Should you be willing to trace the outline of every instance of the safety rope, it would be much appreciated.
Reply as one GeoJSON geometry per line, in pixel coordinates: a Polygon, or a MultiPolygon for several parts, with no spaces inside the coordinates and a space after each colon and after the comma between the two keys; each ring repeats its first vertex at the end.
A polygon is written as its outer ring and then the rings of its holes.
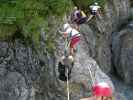
{"type": "Polygon", "coordinates": [[[68,80],[69,76],[69,69],[67,67],[67,100],[70,100],[70,96],[69,83],[69,78],[68,80]]]}
{"type": "MultiPolygon", "coordinates": [[[[70,46],[72,35],[71,37],[73,28],[72,29],[69,36],[65,38],[65,51],[66,53],[69,48],[70,50],[70,46]]],[[[65,53],[65,55],[66,55],[66,54],[65,53]]]]}
{"type": "Polygon", "coordinates": [[[94,79],[94,78],[92,74],[91,65],[89,63],[89,67],[88,67],[90,75],[92,82],[92,84],[90,85],[94,86],[94,82],[95,84],[94,79]]]}
{"type": "MultiPolygon", "coordinates": [[[[69,38],[67,36],[65,39],[65,51],[64,52],[66,57],[67,55],[67,53],[70,46],[71,39],[67,39],[69,38]]],[[[67,100],[70,100],[70,96],[69,83],[69,78],[68,80],[69,76],[68,73],[69,75],[69,68],[68,70],[69,67],[67,65],[67,100]]]]}
{"type": "MultiPolygon", "coordinates": [[[[91,87],[95,85],[95,74],[92,74],[92,70],[91,65],[90,63],[87,68],[88,68],[91,80],[91,87]]],[[[85,35],[84,34],[86,33],[81,33],[83,34],[83,38],[86,38],[84,37],[85,35]]]]}
{"type": "Polygon", "coordinates": [[[70,41],[72,40],[68,40],[68,38],[66,36],[65,43],[65,50],[69,50],[68,49],[70,45],[70,41]]]}

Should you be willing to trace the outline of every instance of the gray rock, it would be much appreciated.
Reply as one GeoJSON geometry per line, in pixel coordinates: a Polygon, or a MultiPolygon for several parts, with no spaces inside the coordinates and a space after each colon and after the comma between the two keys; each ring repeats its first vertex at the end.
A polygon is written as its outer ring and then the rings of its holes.
{"type": "Polygon", "coordinates": [[[0,77],[5,76],[6,72],[7,74],[6,65],[2,64],[1,64],[0,67],[0,77]]]}
{"type": "MultiPolygon", "coordinates": [[[[35,94],[36,90],[33,84],[38,78],[39,80],[42,69],[41,71],[42,66],[40,66],[39,60],[37,54],[33,53],[33,52],[32,48],[28,47],[27,47],[24,45],[23,45],[22,41],[18,40],[15,40],[15,44],[14,42],[13,46],[11,42],[9,46],[9,44],[5,42],[0,42],[0,48],[1,46],[0,53],[0,100],[35,100],[35,94]]],[[[44,58],[46,57],[47,58],[45,55],[44,58]]]]}
{"type": "Polygon", "coordinates": [[[132,29],[133,27],[133,21],[130,21],[128,25],[128,27],[132,29]]]}
{"type": "Polygon", "coordinates": [[[133,66],[133,61],[132,63],[133,57],[133,44],[132,46],[133,40],[133,34],[132,36],[133,30],[131,30],[127,28],[128,29],[125,29],[117,33],[113,33],[115,34],[113,37],[112,49],[113,53],[113,62],[118,73],[126,83],[132,84],[133,83],[133,79],[132,76],[133,70],[131,66],[133,66]]]}
{"type": "Polygon", "coordinates": [[[130,16],[132,20],[133,18],[133,8],[132,6],[130,13],[130,16]]]}
{"type": "MultiPolygon", "coordinates": [[[[61,42],[61,48],[56,48],[58,51],[53,55],[47,54],[44,41],[48,39],[48,34],[41,34],[41,45],[40,50],[37,55],[31,47],[26,47],[20,40],[16,40],[14,44],[10,43],[10,45],[4,42],[0,42],[0,96],[1,100],[36,100],[34,99],[41,100],[65,100],[67,97],[66,86],[66,82],[63,82],[58,79],[58,74],[57,69],[56,62],[58,62],[58,58],[63,54],[63,44],[64,40],[57,39],[59,44],[61,42]],[[58,56],[56,60],[54,55],[58,56]]],[[[94,76],[94,82],[107,81],[114,91],[114,88],[110,79],[104,72],[108,72],[112,69],[111,64],[111,52],[110,48],[111,40],[111,33],[119,28],[119,26],[127,21],[129,14],[129,0],[123,0],[121,3],[121,0],[108,0],[105,9],[105,15],[100,18],[96,18],[93,24],[92,23],[88,26],[80,26],[83,27],[83,36],[81,42],[80,47],[76,56],[74,69],[72,71],[72,76],[70,82],[70,91],[71,95],[70,96],[72,100],[78,100],[83,97],[87,96],[90,92],[91,86],[91,77],[89,71],[90,66],[91,67],[93,78],[94,76]],[[83,87],[82,80],[88,82],[88,88],[87,90],[83,87]],[[99,66],[97,66],[100,65],[100,69],[99,66]]],[[[60,36],[55,31],[60,23],[56,21],[54,16],[51,16],[48,21],[52,27],[49,33],[50,37],[56,36],[60,36]]],[[[128,58],[131,62],[132,57],[129,59],[127,55],[132,54],[130,49],[130,53],[123,48],[121,57],[126,56],[125,59],[121,59],[120,62],[125,65],[132,65],[132,63],[127,64],[126,62],[128,58]]],[[[130,77],[131,72],[127,75],[130,77]]],[[[119,61],[119,57],[117,60],[119,61]]],[[[119,47],[118,50],[119,52],[119,47]]]]}
{"type": "Polygon", "coordinates": [[[27,100],[30,93],[28,90],[27,85],[26,87],[26,83],[24,77],[20,74],[16,72],[9,72],[6,76],[2,78],[1,76],[0,83],[0,96],[1,100],[27,100]]]}
{"type": "Polygon", "coordinates": [[[104,72],[108,73],[112,70],[111,61],[111,52],[110,48],[111,42],[111,36],[112,32],[116,31],[119,28],[124,24],[128,22],[129,14],[130,16],[130,11],[129,0],[122,0],[124,1],[118,0],[108,0],[104,8],[104,15],[102,12],[101,17],[96,17],[91,21],[87,24],[89,24],[89,26],[82,25],[80,29],[81,29],[81,33],[84,35],[85,39],[85,41],[87,41],[90,54],[89,55],[95,59],[100,67],[104,72]]]}
{"type": "Polygon", "coordinates": [[[0,44],[0,57],[5,57],[7,55],[8,45],[6,42],[4,42],[0,44]]]}
{"type": "MultiPolygon", "coordinates": [[[[78,51],[75,57],[75,63],[73,69],[72,68],[71,78],[69,82],[70,86],[70,98],[73,100],[78,100],[80,99],[91,95],[92,84],[96,84],[94,83],[99,82],[103,81],[108,83],[113,90],[114,92],[114,86],[112,82],[108,76],[101,70],[95,60],[90,57],[89,56],[90,52],[89,52],[87,43],[89,43],[85,41],[85,37],[82,35],[80,44],[78,48],[78,51]],[[83,82],[86,82],[87,86],[87,89],[84,85],[83,82]],[[90,71],[91,69],[91,73],[90,75],[90,71]]],[[[56,85],[57,88],[56,88],[58,92],[58,94],[61,94],[60,97],[56,97],[56,99],[61,100],[65,100],[67,97],[66,86],[66,82],[63,82],[58,79],[56,85]]],[[[58,72],[56,71],[57,75],[57,79],[58,77],[58,72]]],[[[57,59],[59,59],[58,57],[57,59]]]]}

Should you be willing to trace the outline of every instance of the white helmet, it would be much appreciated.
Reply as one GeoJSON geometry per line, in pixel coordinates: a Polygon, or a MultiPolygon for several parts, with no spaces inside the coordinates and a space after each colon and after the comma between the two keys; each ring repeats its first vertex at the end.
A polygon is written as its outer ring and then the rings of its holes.
{"type": "Polygon", "coordinates": [[[98,3],[96,2],[93,4],[98,5],[98,3]]]}
{"type": "Polygon", "coordinates": [[[65,30],[71,26],[67,23],[65,24],[64,24],[63,28],[64,26],[64,30],[65,30]]]}

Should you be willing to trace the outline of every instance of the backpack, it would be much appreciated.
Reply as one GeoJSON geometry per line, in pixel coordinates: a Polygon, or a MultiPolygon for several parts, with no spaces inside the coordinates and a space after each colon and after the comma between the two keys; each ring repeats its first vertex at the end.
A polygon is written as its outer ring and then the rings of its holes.
{"type": "Polygon", "coordinates": [[[67,81],[67,67],[68,69],[68,79],[70,79],[70,76],[74,63],[70,63],[67,58],[66,60],[65,58],[64,62],[65,62],[64,66],[60,61],[58,64],[58,69],[59,75],[59,79],[63,81],[67,81]]]}
{"type": "Polygon", "coordinates": [[[64,65],[60,62],[59,61],[58,66],[59,78],[59,79],[63,81],[67,81],[67,78],[65,74],[66,68],[65,70],[65,65],[64,65]]]}

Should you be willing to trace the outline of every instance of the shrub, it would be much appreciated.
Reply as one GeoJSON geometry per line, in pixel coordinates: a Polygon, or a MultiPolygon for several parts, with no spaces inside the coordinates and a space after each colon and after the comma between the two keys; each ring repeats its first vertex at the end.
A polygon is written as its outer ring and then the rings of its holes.
{"type": "MultiPolygon", "coordinates": [[[[26,38],[29,38],[33,40],[36,45],[38,45],[39,41],[39,37],[41,28],[44,28],[47,34],[48,34],[50,30],[49,29],[51,28],[49,28],[47,20],[49,16],[58,16],[58,17],[63,15],[64,13],[70,9],[70,7],[69,7],[71,3],[66,0],[0,0],[0,31],[1,29],[0,35],[0,39],[6,39],[6,37],[11,37],[9,36],[14,35],[14,32],[18,31],[16,30],[21,30],[21,32],[16,33],[22,35],[26,38]],[[4,29],[5,32],[2,32],[3,26],[5,26],[5,25],[10,27],[6,27],[8,32],[7,33],[4,29]],[[11,29],[13,30],[15,31],[11,31],[11,29]]],[[[50,44],[50,48],[52,45],[49,43],[46,44],[50,44]]],[[[51,42],[50,40],[47,42],[51,42]]]]}

